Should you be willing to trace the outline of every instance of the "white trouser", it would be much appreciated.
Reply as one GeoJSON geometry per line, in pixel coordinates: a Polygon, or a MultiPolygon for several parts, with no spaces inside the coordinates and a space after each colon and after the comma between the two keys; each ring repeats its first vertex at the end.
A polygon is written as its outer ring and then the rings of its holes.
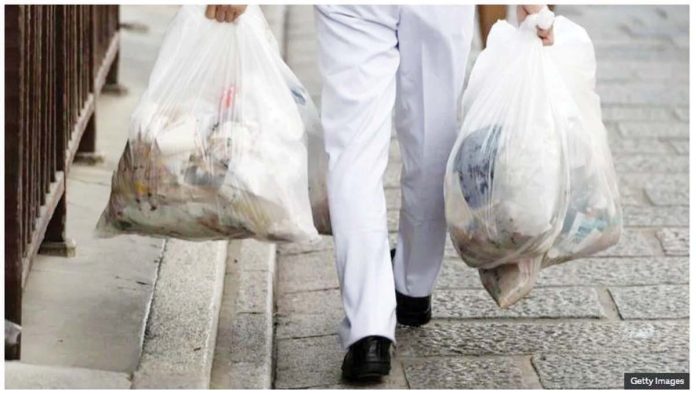
{"type": "Polygon", "coordinates": [[[322,101],[322,122],[325,133],[325,146],[329,156],[328,191],[338,276],[340,280],[345,316],[338,331],[344,348],[366,336],[379,335],[394,340],[395,322],[395,288],[402,294],[418,297],[430,295],[440,269],[446,237],[446,225],[444,215],[443,181],[446,162],[456,136],[456,106],[464,81],[466,63],[472,38],[474,6],[372,6],[331,5],[315,7],[319,49],[319,63],[323,78],[322,101]],[[402,196],[396,258],[392,269],[389,248],[386,209],[382,178],[388,162],[392,114],[396,98],[396,125],[403,163],[401,182],[402,196]]]}

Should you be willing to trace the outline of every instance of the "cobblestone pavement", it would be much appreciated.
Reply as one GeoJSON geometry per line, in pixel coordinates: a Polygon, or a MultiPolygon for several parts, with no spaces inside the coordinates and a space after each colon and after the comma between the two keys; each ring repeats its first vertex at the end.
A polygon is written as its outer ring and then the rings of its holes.
{"type": "MultiPolygon", "coordinates": [[[[623,386],[623,372],[688,372],[688,154],[688,8],[684,6],[559,6],[557,11],[586,27],[594,42],[598,64],[598,91],[602,98],[603,114],[620,179],[625,213],[625,235],[618,245],[594,257],[568,263],[545,270],[531,295],[509,310],[498,309],[479,283],[477,273],[462,263],[448,242],[446,258],[434,296],[434,321],[420,329],[397,328],[397,346],[391,375],[375,388],[602,388],[623,386]]],[[[343,355],[335,334],[342,310],[330,238],[325,238],[319,245],[280,245],[277,292],[275,388],[351,387],[340,380],[340,366],[343,355]]],[[[291,6],[288,10],[285,41],[288,61],[318,100],[320,82],[317,68],[311,6],[291,6]]],[[[399,203],[399,153],[395,138],[385,179],[390,232],[396,232],[399,203]]]]}

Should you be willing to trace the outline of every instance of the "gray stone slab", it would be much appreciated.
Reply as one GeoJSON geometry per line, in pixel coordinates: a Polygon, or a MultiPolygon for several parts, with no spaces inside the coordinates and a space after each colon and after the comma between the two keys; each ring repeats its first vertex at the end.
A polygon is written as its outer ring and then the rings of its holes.
{"type": "Polygon", "coordinates": [[[386,188],[400,188],[400,174],[401,170],[400,166],[388,166],[386,170],[383,179],[385,189],[386,188]]]}
{"type": "Polygon", "coordinates": [[[280,255],[288,255],[301,254],[311,252],[316,252],[329,250],[333,250],[333,240],[331,236],[322,236],[318,242],[308,243],[279,243],[277,246],[277,250],[280,255]]]}
{"type": "Polygon", "coordinates": [[[350,390],[371,389],[407,389],[409,388],[401,362],[397,359],[392,359],[392,363],[390,375],[377,382],[355,383],[343,381],[339,384],[318,386],[316,387],[308,387],[311,389],[346,389],[350,390]]]}
{"type": "Polygon", "coordinates": [[[672,148],[669,143],[662,141],[657,138],[625,138],[616,136],[616,137],[610,138],[610,144],[611,152],[615,154],[667,154],[672,153],[672,148]]]}
{"type": "Polygon", "coordinates": [[[253,240],[231,241],[227,261],[227,269],[220,311],[214,357],[210,377],[210,388],[225,389],[266,389],[271,388],[273,360],[273,287],[276,257],[274,245],[253,240]],[[240,246],[236,250],[233,246],[240,246]]]}
{"type": "Polygon", "coordinates": [[[689,122],[689,108],[685,107],[677,107],[679,108],[675,108],[675,113],[679,119],[685,122],[689,122]]]}
{"type": "Polygon", "coordinates": [[[276,315],[275,338],[277,339],[299,338],[332,335],[337,334],[339,324],[344,315],[343,310],[334,310],[325,314],[301,314],[299,313],[287,315],[276,315]]]}
{"type": "Polygon", "coordinates": [[[385,196],[387,208],[389,210],[396,210],[400,209],[401,205],[401,192],[400,188],[389,188],[385,190],[385,196]]]}
{"type": "MultiPolygon", "coordinates": [[[[671,190],[647,186],[645,189],[645,193],[652,204],[659,206],[665,206],[680,205],[689,206],[689,192],[688,187],[676,190],[671,190]]],[[[684,156],[684,158],[688,160],[688,157],[684,156]]]]}
{"type": "Polygon", "coordinates": [[[342,309],[341,296],[339,289],[330,289],[328,290],[323,290],[293,293],[283,295],[282,297],[278,297],[276,302],[277,308],[277,313],[281,315],[302,314],[325,314],[342,309]]]}
{"type": "Polygon", "coordinates": [[[645,227],[672,226],[688,226],[689,222],[689,206],[683,206],[644,207],[641,206],[623,206],[624,223],[626,226],[645,227]]]}
{"type": "Polygon", "coordinates": [[[282,295],[286,293],[293,292],[338,288],[338,280],[334,263],[333,251],[323,251],[286,256],[281,256],[278,262],[278,294],[282,295]]]}
{"type": "MultiPolygon", "coordinates": [[[[687,105],[689,100],[688,91],[688,85],[682,84],[676,84],[678,80],[676,78],[673,80],[665,80],[660,83],[653,82],[644,84],[636,84],[631,81],[623,82],[619,84],[606,84],[597,86],[597,92],[603,103],[614,105],[620,104],[625,105],[656,105],[660,106],[669,105],[687,105]]],[[[654,125],[647,125],[646,127],[638,129],[650,136],[655,136],[655,133],[660,136],[666,136],[676,133],[669,127],[663,126],[657,129],[650,127],[654,125]]],[[[640,73],[646,70],[637,70],[636,73],[640,73]]],[[[662,71],[669,70],[665,66],[662,71]]],[[[641,134],[631,135],[635,137],[641,134]]]]}
{"type": "Polygon", "coordinates": [[[220,325],[218,332],[218,340],[220,344],[216,345],[215,360],[212,371],[211,388],[222,389],[267,389],[271,388],[272,366],[271,357],[273,344],[272,335],[272,316],[264,314],[244,313],[239,313],[225,325],[220,325]],[[250,366],[254,367],[253,372],[245,369],[250,366]],[[251,381],[251,374],[259,375],[251,381]],[[249,383],[256,386],[248,387],[249,383]]]}
{"type": "Polygon", "coordinates": [[[111,389],[130,389],[131,383],[127,373],[70,367],[35,365],[14,361],[5,361],[5,389],[68,389],[72,390],[83,389],[94,389],[98,390],[111,389]]]}
{"type": "Polygon", "coordinates": [[[278,340],[277,345],[277,363],[275,383],[274,388],[282,389],[289,388],[407,388],[403,372],[398,361],[392,358],[392,369],[390,375],[384,378],[381,383],[358,386],[342,381],[340,369],[344,354],[336,336],[320,336],[308,338],[278,340]]]}
{"type": "Polygon", "coordinates": [[[689,371],[689,357],[687,351],[679,351],[671,353],[646,353],[639,347],[636,351],[627,353],[587,354],[564,355],[560,354],[549,354],[535,355],[532,361],[544,388],[551,389],[594,388],[623,388],[623,377],[626,372],[662,373],[667,372],[676,373],[689,371]]]}
{"type": "MultiPolygon", "coordinates": [[[[632,173],[630,172],[642,173],[688,173],[689,165],[688,157],[671,155],[667,156],[660,156],[644,154],[618,154],[614,156],[614,164],[617,172],[632,173]]],[[[657,174],[653,174],[653,176],[660,176],[657,174]]]]}
{"type": "Polygon", "coordinates": [[[559,354],[572,353],[587,353],[634,352],[638,350],[649,353],[682,351],[688,348],[688,321],[616,321],[612,322],[586,321],[564,322],[551,321],[541,322],[445,321],[438,320],[419,328],[397,328],[398,349],[399,355],[425,357],[432,356],[529,354],[550,352],[559,354]]]}
{"type": "Polygon", "coordinates": [[[690,152],[689,144],[689,140],[685,139],[673,139],[669,141],[670,144],[673,148],[676,153],[682,155],[688,155],[690,152]]]}
{"type": "Polygon", "coordinates": [[[515,359],[507,357],[501,358],[491,357],[481,358],[470,357],[466,358],[427,358],[411,361],[404,361],[404,369],[411,389],[518,389],[525,388],[522,372],[515,359]]]}
{"type": "Polygon", "coordinates": [[[536,288],[526,297],[508,309],[500,309],[485,290],[438,290],[434,292],[433,309],[433,316],[437,318],[590,318],[602,318],[604,315],[595,290],[590,288],[572,287],[574,288],[536,288]]]}
{"type": "Polygon", "coordinates": [[[536,286],[570,286],[574,285],[593,286],[612,286],[617,285],[622,286],[664,284],[688,284],[688,276],[683,275],[689,271],[688,258],[684,257],[647,257],[624,258],[614,257],[616,258],[591,258],[577,260],[546,268],[541,272],[536,286]]]}
{"type": "Polygon", "coordinates": [[[595,256],[600,257],[631,257],[659,255],[661,249],[658,241],[655,236],[653,231],[639,228],[624,228],[619,242],[615,245],[603,251],[596,253],[595,256]]]}
{"type": "Polygon", "coordinates": [[[653,185],[660,188],[672,190],[678,190],[684,188],[689,185],[689,173],[667,174],[654,175],[643,173],[619,173],[618,175],[619,185],[628,185],[635,187],[643,188],[647,185],[653,185]]]}
{"type": "Polygon", "coordinates": [[[23,302],[22,361],[34,364],[76,366],[94,369],[131,372],[137,367],[143,332],[164,242],[158,239],[135,236],[125,236],[109,239],[97,239],[94,234],[94,227],[109,196],[111,171],[103,167],[93,168],[75,165],[71,169],[68,181],[68,212],[66,234],[77,242],[76,256],[69,258],[39,255],[35,257],[24,289],[23,302]],[[87,182],[76,181],[74,176],[87,182]]]}
{"type": "Polygon", "coordinates": [[[656,236],[660,242],[665,255],[672,256],[689,256],[689,228],[667,228],[657,231],[656,236]]]}
{"type": "MultiPolygon", "coordinates": [[[[590,287],[619,285],[620,286],[662,284],[683,284],[688,283],[688,278],[683,275],[688,272],[688,257],[609,257],[605,258],[586,258],[568,262],[546,268],[541,271],[536,284],[536,290],[545,287],[561,287],[584,286],[590,287]]],[[[445,259],[437,284],[436,289],[483,289],[476,269],[470,268],[459,261],[452,259],[445,259]]]]}
{"type": "Polygon", "coordinates": [[[664,319],[689,318],[689,289],[688,285],[657,285],[655,286],[629,287],[621,288],[609,288],[610,293],[616,304],[620,314],[623,319],[664,319]]]}
{"type": "Polygon", "coordinates": [[[168,241],[160,269],[148,320],[140,363],[133,377],[133,388],[208,388],[218,325],[218,318],[224,278],[227,247],[226,241],[206,242],[191,242],[172,239],[168,241]]]}
{"type": "Polygon", "coordinates": [[[619,129],[624,137],[629,138],[646,138],[650,137],[655,138],[687,138],[689,134],[689,128],[687,123],[679,122],[665,122],[625,121],[619,123],[619,129]]]}
{"type": "Polygon", "coordinates": [[[436,285],[436,289],[440,290],[451,289],[470,289],[483,290],[483,287],[480,281],[477,269],[470,268],[462,261],[458,258],[445,258],[436,285]]]}

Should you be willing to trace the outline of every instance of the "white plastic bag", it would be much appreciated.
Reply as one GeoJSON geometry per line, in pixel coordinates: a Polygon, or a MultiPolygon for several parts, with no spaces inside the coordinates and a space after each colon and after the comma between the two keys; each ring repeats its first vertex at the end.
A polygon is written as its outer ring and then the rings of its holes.
{"type": "Polygon", "coordinates": [[[327,235],[332,235],[327,186],[328,156],[325,150],[323,132],[318,111],[311,97],[297,77],[287,65],[281,61],[280,67],[283,72],[288,86],[296,103],[307,133],[308,143],[308,171],[309,193],[314,225],[320,234],[327,235]]]}
{"type": "Polygon", "coordinates": [[[502,306],[508,306],[528,293],[542,267],[593,253],[617,243],[622,225],[618,188],[597,96],[594,91],[595,60],[592,44],[584,29],[563,17],[555,17],[546,7],[541,13],[531,15],[517,28],[504,21],[497,22],[491,30],[485,50],[479,55],[460,103],[461,130],[448,161],[445,183],[446,214],[451,238],[459,254],[469,266],[478,268],[485,287],[502,306]],[[548,27],[554,25],[555,44],[545,48],[536,34],[536,25],[548,27]]]}
{"type": "Polygon", "coordinates": [[[269,37],[270,30],[258,6],[251,6],[233,23],[219,23],[204,17],[204,6],[182,6],[170,26],[151,74],[149,84],[132,115],[128,143],[112,180],[112,194],[97,226],[102,236],[126,233],[174,237],[193,240],[229,239],[253,237],[262,240],[285,241],[305,241],[317,237],[312,221],[307,189],[307,160],[306,137],[302,121],[278,65],[279,54],[269,37]]]}

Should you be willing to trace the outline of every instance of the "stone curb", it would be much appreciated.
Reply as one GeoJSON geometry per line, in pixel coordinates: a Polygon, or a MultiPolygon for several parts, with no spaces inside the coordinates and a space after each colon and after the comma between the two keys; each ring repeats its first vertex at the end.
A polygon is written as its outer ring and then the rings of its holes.
{"type": "Polygon", "coordinates": [[[76,367],[54,366],[36,365],[13,361],[5,361],[5,389],[129,389],[131,384],[128,373],[80,368],[76,367]]]}
{"type": "Polygon", "coordinates": [[[207,389],[209,385],[218,324],[228,243],[224,241],[190,242],[172,239],[167,242],[158,275],[145,333],[139,368],[134,372],[132,388],[158,388],[162,389],[179,388],[207,389]]]}
{"type": "Polygon", "coordinates": [[[230,242],[222,304],[220,314],[218,333],[211,377],[211,389],[270,389],[272,385],[273,363],[273,327],[274,293],[276,254],[275,244],[265,243],[250,239],[230,242]]]}

